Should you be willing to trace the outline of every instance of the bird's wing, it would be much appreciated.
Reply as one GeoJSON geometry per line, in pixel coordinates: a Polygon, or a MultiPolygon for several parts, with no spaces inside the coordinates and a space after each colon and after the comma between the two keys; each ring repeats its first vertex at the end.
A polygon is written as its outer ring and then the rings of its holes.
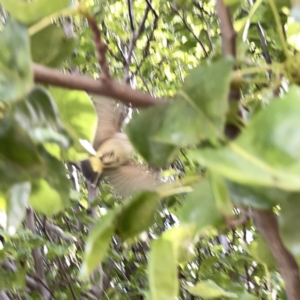
{"type": "Polygon", "coordinates": [[[103,170],[103,178],[107,180],[114,188],[116,192],[125,197],[132,195],[136,191],[145,189],[146,190],[155,190],[160,184],[156,173],[147,169],[143,169],[137,165],[131,164],[133,165],[127,164],[129,165],[123,165],[117,168],[107,169],[103,170]]]}
{"type": "Polygon", "coordinates": [[[122,123],[125,117],[125,113],[124,106],[121,104],[117,105],[117,102],[111,99],[104,97],[97,97],[93,96],[93,105],[94,105],[98,120],[93,143],[93,148],[97,151],[100,145],[107,139],[113,136],[116,132],[120,132],[122,123]]]}

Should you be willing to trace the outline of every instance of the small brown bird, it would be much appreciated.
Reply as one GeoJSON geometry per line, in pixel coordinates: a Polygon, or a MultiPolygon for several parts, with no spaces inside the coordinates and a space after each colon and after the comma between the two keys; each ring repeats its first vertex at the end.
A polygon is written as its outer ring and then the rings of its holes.
{"type": "Polygon", "coordinates": [[[83,175],[91,182],[93,186],[98,186],[100,179],[106,179],[115,189],[121,195],[127,197],[136,191],[144,189],[151,190],[155,189],[160,184],[154,173],[147,168],[143,168],[132,161],[134,153],[134,150],[126,134],[120,130],[126,116],[124,105],[115,101],[102,97],[93,99],[94,105],[98,119],[93,145],[96,152],[95,156],[85,160],[81,161],[80,165],[83,175]]]}

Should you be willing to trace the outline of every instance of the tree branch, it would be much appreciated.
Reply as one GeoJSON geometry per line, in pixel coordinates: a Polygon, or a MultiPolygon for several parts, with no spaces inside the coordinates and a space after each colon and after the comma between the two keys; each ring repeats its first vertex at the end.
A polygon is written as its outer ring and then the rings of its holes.
{"type": "Polygon", "coordinates": [[[298,300],[300,293],[300,286],[299,269],[297,263],[295,259],[292,255],[285,247],[280,237],[277,219],[273,212],[269,211],[255,210],[252,214],[253,220],[255,225],[266,241],[276,261],[281,275],[285,283],[286,290],[287,296],[289,300],[298,300]]]}
{"type": "Polygon", "coordinates": [[[145,107],[158,104],[164,103],[168,100],[159,98],[155,98],[143,92],[131,89],[128,85],[118,83],[112,80],[107,81],[95,80],[86,76],[79,75],[75,74],[67,74],[62,72],[55,69],[48,68],[37,64],[33,64],[34,75],[34,79],[36,83],[50,84],[55,86],[62,87],[75,90],[82,90],[92,94],[101,95],[117,99],[126,104],[132,103],[131,104],[136,107],[145,107]]]}
{"type": "MultiPolygon", "coordinates": [[[[46,281],[43,264],[43,259],[41,251],[39,247],[37,247],[31,251],[33,256],[35,269],[37,276],[43,283],[44,284],[39,284],[39,288],[38,289],[44,299],[51,299],[51,294],[49,293],[49,289],[47,284],[46,281]]],[[[28,228],[33,234],[34,236],[36,233],[35,226],[34,213],[32,209],[31,208],[27,208],[26,215],[26,224],[28,228]]]]}
{"type": "Polygon", "coordinates": [[[233,25],[231,19],[229,8],[225,6],[223,0],[217,0],[216,5],[217,14],[219,19],[221,31],[222,41],[223,55],[230,55],[234,57],[236,56],[236,47],[235,45],[236,33],[233,27],[233,25]]]}

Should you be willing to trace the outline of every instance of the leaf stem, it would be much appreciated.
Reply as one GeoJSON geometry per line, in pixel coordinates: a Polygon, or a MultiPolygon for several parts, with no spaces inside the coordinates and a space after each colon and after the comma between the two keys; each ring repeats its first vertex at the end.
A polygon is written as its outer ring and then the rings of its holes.
{"type": "Polygon", "coordinates": [[[285,38],[283,32],[282,23],[281,25],[280,17],[275,4],[274,0],[267,0],[270,6],[273,13],[277,29],[282,45],[284,53],[285,53],[286,58],[290,57],[290,55],[285,38]]]}
{"type": "Polygon", "coordinates": [[[53,19],[55,19],[62,15],[71,15],[78,14],[78,11],[73,9],[67,8],[66,8],[54,13],[38,22],[31,26],[28,30],[29,35],[31,36],[35,34],[49,25],[53,22],[53,19]]]}

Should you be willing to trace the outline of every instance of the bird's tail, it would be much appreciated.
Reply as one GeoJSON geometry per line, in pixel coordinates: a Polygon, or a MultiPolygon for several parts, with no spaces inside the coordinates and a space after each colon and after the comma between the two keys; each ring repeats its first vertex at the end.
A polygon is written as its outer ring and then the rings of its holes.
{"type": "Polygon", "coordinates": [[[89,181],[94,185],[98,185],[103,169],[103,165],[99,157],[91,157],[91,158],[83,160],[80,163],[80,167],[83,174],[85,178],[89,181]]]}

